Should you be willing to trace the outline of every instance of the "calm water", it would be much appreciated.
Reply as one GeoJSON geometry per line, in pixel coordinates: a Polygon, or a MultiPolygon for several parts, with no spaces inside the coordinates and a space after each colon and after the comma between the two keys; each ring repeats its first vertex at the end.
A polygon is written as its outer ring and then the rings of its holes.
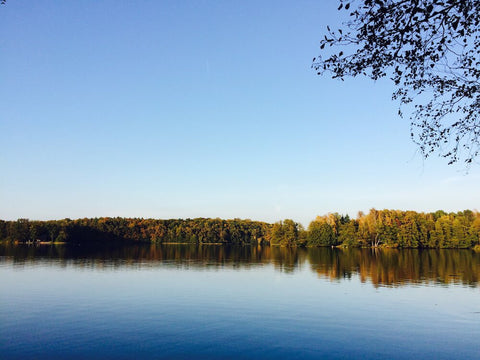
{"type": "Polygon", "coordinates": [[[164,246],[137,246],[110,248],[91,248],[79,246],[32,246],[0,247],[0,359],[106,358],[125,359],[138,358],[209,359],[242,358],[415,359],[480,359],[480,254],[467,250],[455,251],[379,250],[290,249],[266,247],[240,247],[168,245],[164,246]]]}

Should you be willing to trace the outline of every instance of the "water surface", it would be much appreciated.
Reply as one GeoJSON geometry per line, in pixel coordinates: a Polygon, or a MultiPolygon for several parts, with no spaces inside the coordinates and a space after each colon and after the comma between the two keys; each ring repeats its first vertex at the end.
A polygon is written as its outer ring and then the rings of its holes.
{"type": "Polygon", "coordinates": [[[2,359],[21,358],[110,358],[123,359],[138,358],[260,358],[399,359],[475,359],[480,357],[480,294],[479,290],[480,254],[467,250],[377,250],[363,249],[341,250],[327,248],[291,249],[272,247],[241,247],[169,245],[100,247],[70,246],[0,246],[0,353],[2,359]]]}

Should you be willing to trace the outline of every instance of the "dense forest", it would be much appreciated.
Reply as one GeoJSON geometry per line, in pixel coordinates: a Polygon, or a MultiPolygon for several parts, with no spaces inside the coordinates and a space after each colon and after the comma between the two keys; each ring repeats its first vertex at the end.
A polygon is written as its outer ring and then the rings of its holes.
{"type": "Polygon", "coordinates": [[[480,212],[467,210],[455,213],[440,211],[432,213],[419,213],[412,211],[388,210],[372,210],[367,214],[360,212],[356,219],[350,219],[348,215],[333,213],[318,217],[305,229],[295,221],[288,219],[272,224],[256,221],[236,219],[228,220],[203,218],[166,220],[134,218],[119,218],[67,219],[51,221],[34,221],[20,218],[16,221],[0,221],[0,240],[11,242],[69,242],[73,243],[88,242],[111,242],[118,241],[168,243],[186,243],[201,244],[212,243],[242,245],[265,244],[285,246],[328,246],[373,247],[426,248],[480,248],[480,212]]]}

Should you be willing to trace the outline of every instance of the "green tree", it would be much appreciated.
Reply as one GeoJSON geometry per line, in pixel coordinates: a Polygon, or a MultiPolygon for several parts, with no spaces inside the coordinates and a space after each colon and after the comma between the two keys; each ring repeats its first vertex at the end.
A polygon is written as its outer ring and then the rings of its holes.
{"type": "Polygon", "coordinates": [[[452,231],[452,235],[451,246],[456,247],[465,248],[469,246],[469,243],[467,246],[468,238],[468,228],[465,223],[463,216],[457,216],[453,221],[451,227],[452,231]]]}
{"type": "Polygon", "coordinates": [[[28,219],[24,219],[22,218],[17,220],[13,228],[14,232],[12,238],[15,240],[23,242],[31,240],[30,239],[30,223],[28,219]]]}
{"type": "Polygon", "coordinates": [[[398,237],[398,246],[406,248],[415,248],[419,246],[420,231],[419,231],[417,222],[416,213],[409,211],[403,217],[402,221],[399,226],[398,237]]]}
{"type": "Polygon", "coordinates": [[[358,240],[357,237],[357,232],[355,220],[351,220],[346,223],[342,225],[341,225],[339,233],[338,242],[343,245],[350,247],[355,247],[360,245],[358,240]]]}
{"type": "Polygon", "coordinates": [[[318,217],[313,221],[309,225],[307,235],[307,246],[331,246],[336,245],[336,238],[334,230],[332,226],[328,223],[326,218],[318,217]]]}
{"type": "Polygon", "coordinates": [[[270,236],[270,240],[271,244],[275,245],[288,246],[297,246],[299,238],[299,224],[290,219],[285,219],[285,220],[277,222],[273,225],[270,236]]]}

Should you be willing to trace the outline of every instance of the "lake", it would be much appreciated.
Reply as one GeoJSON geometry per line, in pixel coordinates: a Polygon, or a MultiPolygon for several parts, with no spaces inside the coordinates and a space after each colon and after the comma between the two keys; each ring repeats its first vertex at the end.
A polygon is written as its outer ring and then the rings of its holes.
{"type": "Polygon", "coordinates": [[[97,246],[53,245],[0,245],[0,358],[5,359],[121,359],[144,358],[169,359],[274,359],[282,358],[305,359],[480,359],[480,254],[469,250],[422,250],[301,248],[168,245],[97,246]]]}

